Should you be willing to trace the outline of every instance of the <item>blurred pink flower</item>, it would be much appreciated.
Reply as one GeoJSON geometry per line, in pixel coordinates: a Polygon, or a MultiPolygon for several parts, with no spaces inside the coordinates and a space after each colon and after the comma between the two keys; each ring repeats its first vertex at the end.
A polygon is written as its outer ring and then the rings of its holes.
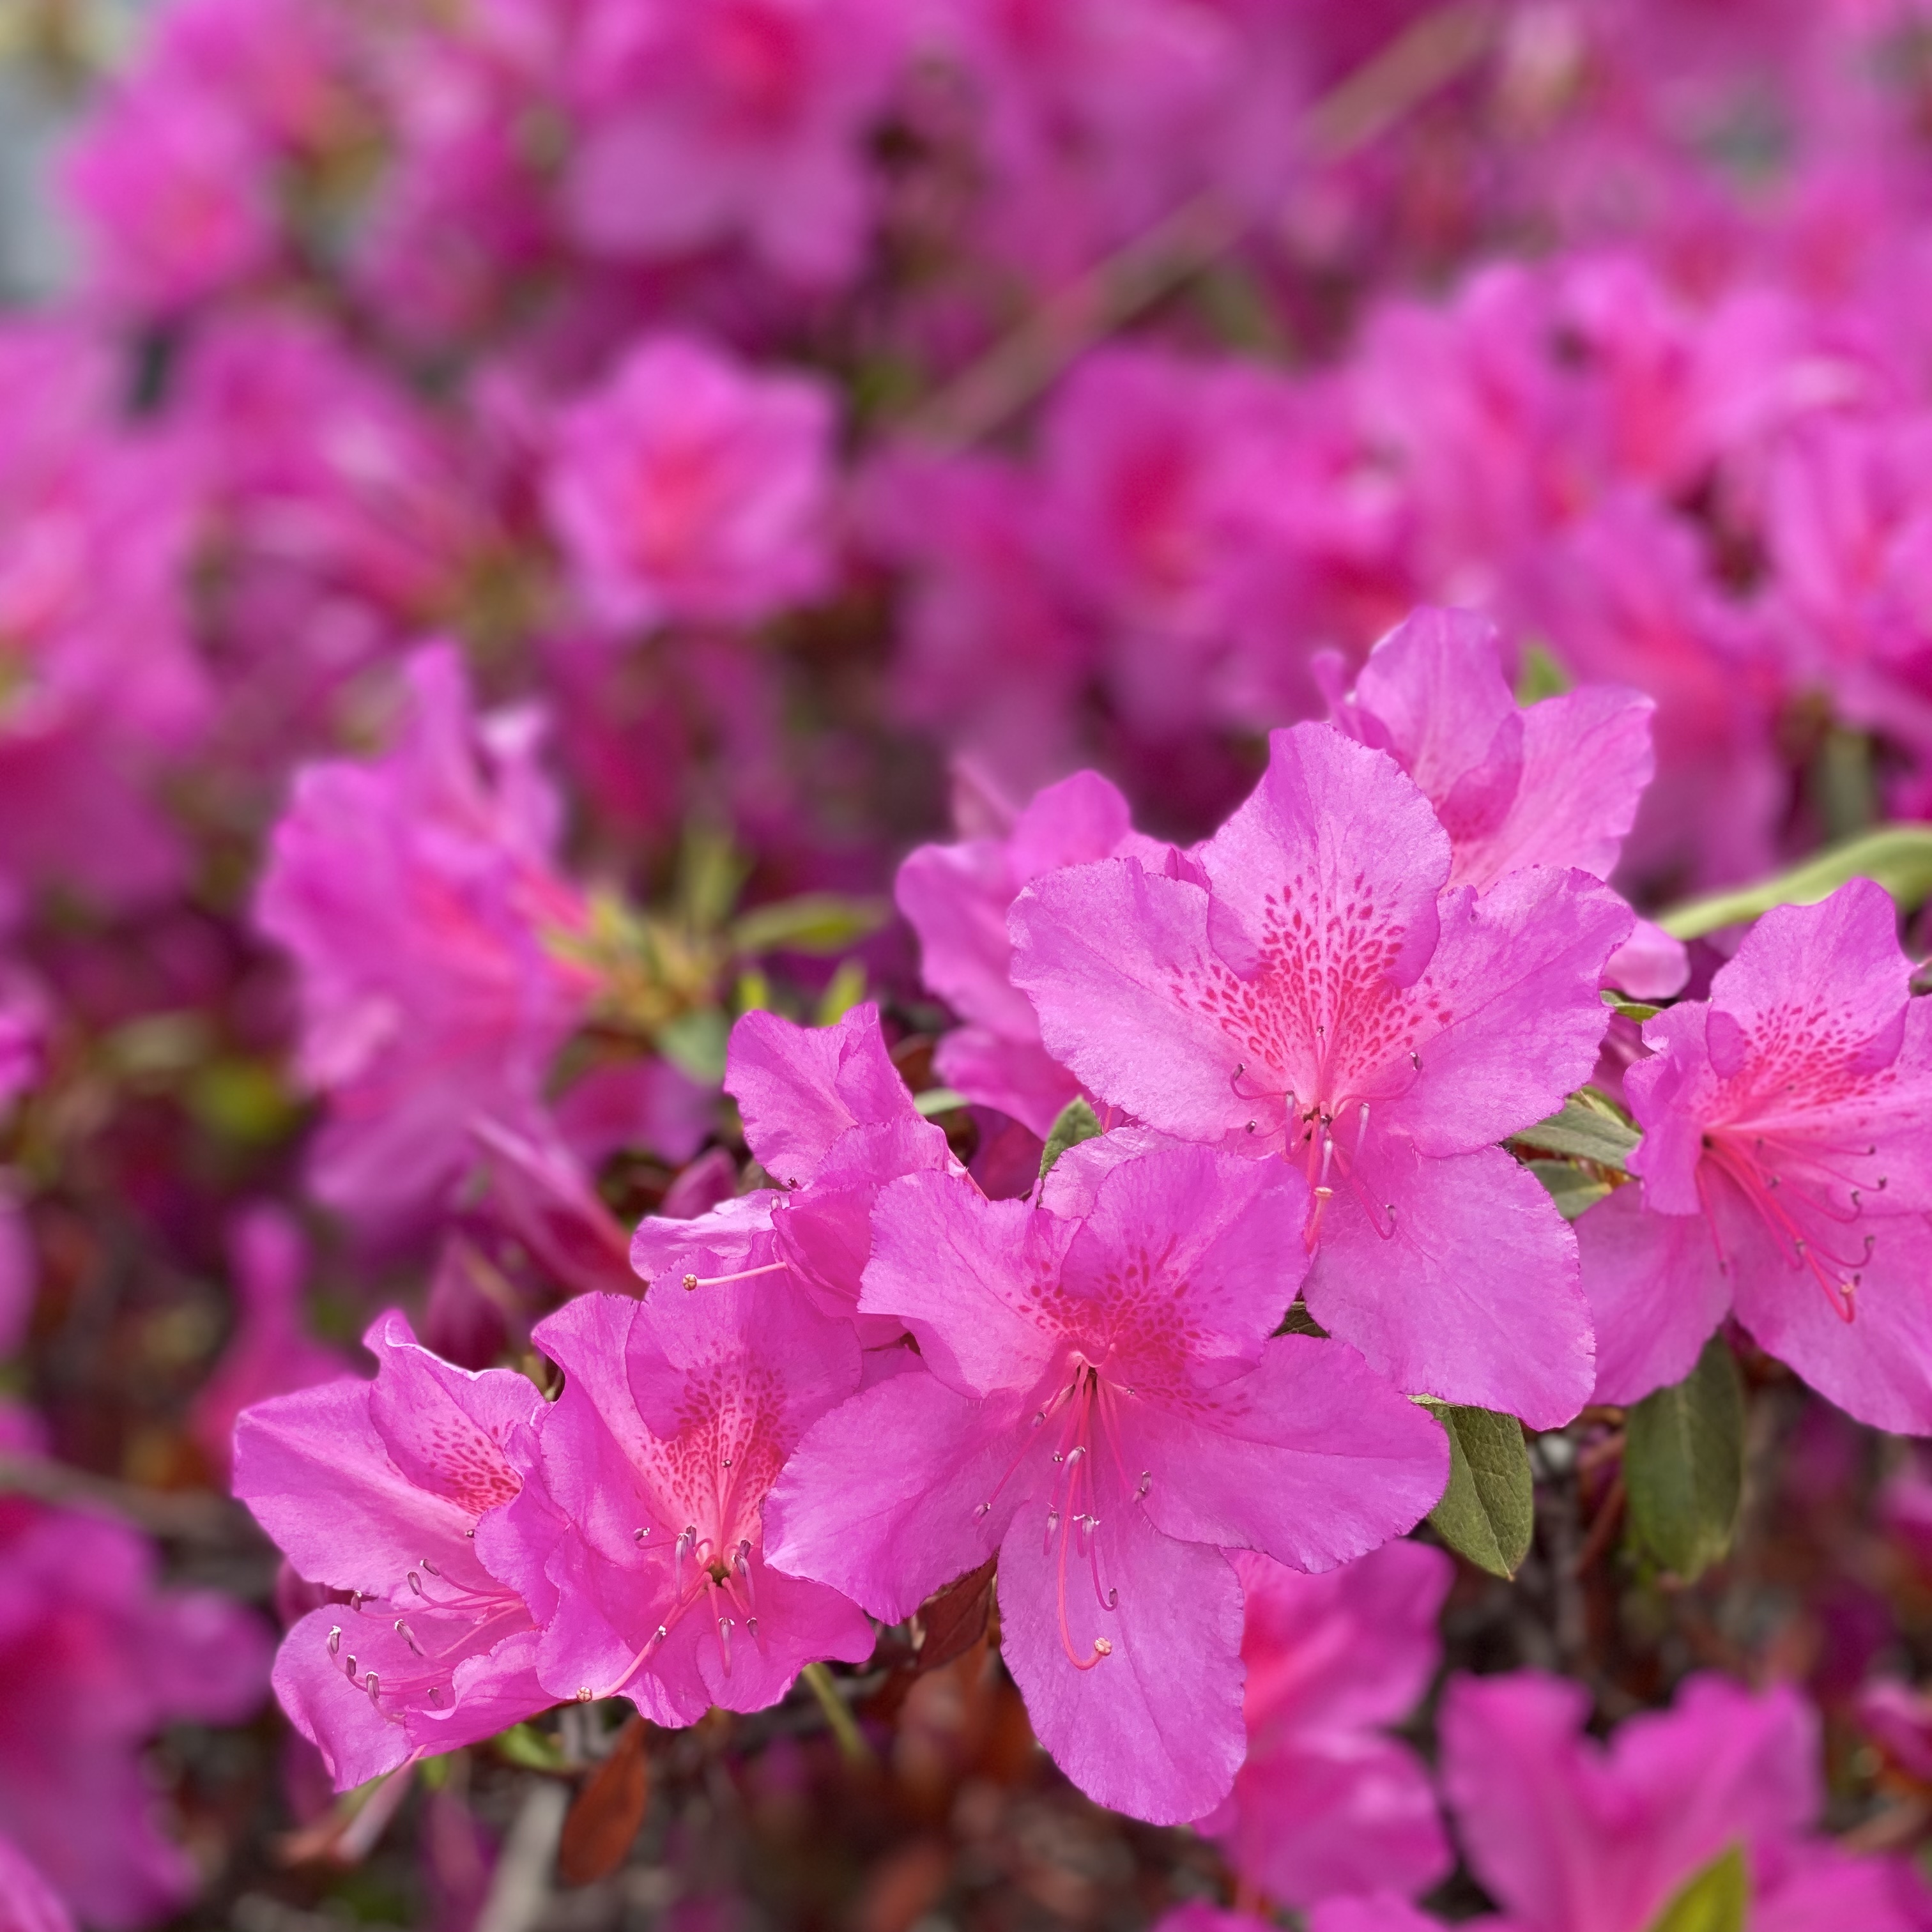
{"type": "Polygon", "coordinates": [[[755,375],[695,338],[664,336],[634,349],[604,388],[574,403],[560,418],[546,493],[549,514],[585,605],[601,622],[617,628],[644,628],[675,620],[750,623],[820,592],[829,581],[828,513],[834,402],[829,391],[805,376],[755,375]]]}
{"type": "Polygon", "coordinates": [[[395,747],[376,761],[318,764],[298,772],[290,806],[274,832],[255,909],[259,928],[294,957],[302,1016],[300,1072],[329,1100],[329,1117],[311,1152],[311,1182],[318,1196],[378,1232],[406,1228],[434,1212],[471,1159],[471,1124],[489,1118],[515,1129],[535,1120],[550,1060],[585,1010],[590,981],[558,946],[584,920],[582,896],[553,868],[558,802],[536,763],[537,720],[529,713],[476,719],[454,649],[439,645],[413,656],[405,670],[410,703],[395,747]]]}
{"type": "Polygon", "coordinates": [[[1322,1575],[1301,1575],[1251,1551],[1234,1557],[1244,1592],[1244,1711],[1249,1746],[1228,1800],[1198,1828],[1219,1840],[1241,1880],[1280,1904],[1303,1909],[1334,1893],[1420,1892],[1446,1874],[1452,1862],[1426,1769],[1415,1754],[1384,1734],[1420,1700],[1441,1660],[1436,1621],[1454,1574],[1452,1559],[1432,1546],[1402,1540],[1322,1575]]]}
{"type": "MultiPolygon", "coordinates": [[[[259,1706],[267,1685],[268,1634],[253,1613],[218,1592],[158,1590],[155,1553],[143,1540],[117,1522],[10,1498],[0,1499],[0,1840],[28,1850],[34,1867],[77,1918],[112,1931],[152,1924],[184,1905],[196,1886],[194,1864],[160,1830],[160,1808],[141,1761],[142,1748],[166,1725],[178,1722],[236,1724],[259,1706]]],[[[32,1889],[22,1889],[21,1912],[34,1902],[32,1889]]]]}

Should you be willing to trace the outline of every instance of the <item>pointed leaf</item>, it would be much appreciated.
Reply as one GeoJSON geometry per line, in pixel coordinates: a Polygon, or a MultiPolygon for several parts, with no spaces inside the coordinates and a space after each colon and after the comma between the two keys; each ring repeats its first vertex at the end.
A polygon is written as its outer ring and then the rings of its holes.
{"type": "Polygon", "coordinates": [[[649,1794],[648,1768],[645,1755],[646,1729],[644,1719],[634,1714],[623,1726],[610,1753],[588,1778],[566,1819],[559,1848],[559,1872],[568,1885],[586,1885],[609,1875],[622,1864],[642,1822],[649,1794]]]}
{"type": "Polygon", "coordinates": [[[688,1011],[666,1023],[656,1032],[656,1043],[662,1056],[694,1081],[706,1085],[721,1082],[725,1072],[730,1022],[722,1010],[708,1007],[688,1011]]]}
{"type": "Polygon", "coordinates": [[[1641,1136],[1605,1104],[1598,1106],[1580,1094],[1570,1096],[1558,1114],[1510,1137],[1510,1145],[1594,1161],[1600,1166],[1623,1171],[1628,1154],[1639,1144],[1641,1136]]]}
{"type": "Polygon", "coordinates": [[[985,1634],[988,1622],[996,1556],[947,1586],[928,1601],[920,1613],[923,1635],[911,1666],[915,1675],[938,1669],[965,1653],[985,1634]]]}
{"type": "Polygon", "coordinates": [[[950,1088],[938,1088],[928,1090],[914,1096],[914,1105],[916,1112],[923,1118],[930,1118],[939,1114],[964,1108],[970,1105],[966,1096],[950,1088]]]}
{"type": "Polygon", "coordinates": [[[1742,1495],[1745,1406],[1742,1377],[1729,1346],[1720,1334],[1707,1342],[1695,1370],[1683,1382],[1646,1396],[1628,1410],[1623,1472],[1628,1497],[1630,1531],[1635,1541],[1664,1569],[1689,1582],[1727,1552],[1735,1531],[1742,1495]]]}
{"type": "Polygon", "coordinates": [[[1779,904],[1816,904],[1852,877],[1868,877],[1885,887],[1904,910],[1912,910],[1932,896],[1932,823],[1894,824],[1846,841],[1760,884],[1690,901],[1664,913],[1657,921],[1664,931],[1680,940],[1690,940],[1752,919],[1779,904]]]}
{"type": "Polygon", "coordinates": [[[1554,1205],[1564,1220],[1573,1221],[1611,1192],[1611,1184],[1597,1178],[1590,1170],[1568,1161],[1533,1158],[1523,1163],[1550,1194],[1554,1205]]]}
{"type": "Polygon", "coordinates": [[[1447,1544],[1478,1567],[1505,1580],[1513,1578],[1528,1551],[1534,1526],[1533,1480],[1521,1424],[1515,1417],[1418,1397],[1444,1426],[1450,1444],[1451,1470],[1448,1488],[1428,1520],[1447,1544]]]}
{"type": "Polygon", "coordinates": [[[814,892],[757,907],[740,916],[730,928],[731,943],[740,954],[754,954],[777,950],[809,953],[842,952],[884,924],[889,910],[882,902],[814,892]]]}
{"type": "Polygon", "coordinates": [[[1745,1932],[1749,1897],[1748,1878],[1741,1850],[1734,1845],[1689,1881],[1677,1894],[1649,1929],[1649,1932],[1745,1932]]]}
{"type": "Polygon", "coordinates": [[[1103,1130],[1090,1104],[1082,1096],[1068,1102],[1056,1118],[1044,1146],[1040,1170],[1040,1178],[1045,1179],[1060,1157],[1071,1147],[1100,1136],[1103,1130]]]}

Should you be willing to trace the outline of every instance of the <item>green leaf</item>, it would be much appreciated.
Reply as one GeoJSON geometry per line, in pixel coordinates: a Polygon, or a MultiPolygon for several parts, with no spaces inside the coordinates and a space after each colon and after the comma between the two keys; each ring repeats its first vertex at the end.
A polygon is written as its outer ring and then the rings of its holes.
{"type": "Polygon", "coordinates": [[[708,1084],[721,1081],[725,1073],[730,1025],[727,1016],[718,1008],[703,1008],[681,1014],[658,1029],[654,1042],[663,1056],[694,1080],[708,1084]]]}
{"type": "Polygon", "coordinates": [[[914,1096],[914,1106],[922,1117],[928,1118],[968,1107],[970,1103],[967,1096],[955,1090],[938,1087],[914,1096]]]}
{"type": "Polygon", "coordinates": [[[524,1721],[496,1735],[494,1741],[497,1754],[509,1762],[528,1769],[551,1772],[563,1770],[566,1764],[556,1741],[536,1730],[531,1724],[524,1721]]]}
{"type": "Polygon", "coordinates": [[[1640,1024],[1655,1016],[1664,1009],[1658,1004],[1630,999],[1612,989],[1604,988],[1599,994],[1604,1003],[1619,1016],[1640,1024]]]}
{"type": "Polygon", "coordinates": [[[1528,706],[1549,697],[1562,694],[1572,688],[1572,680],[1550,649],[1540,642],[1531,642],[1522,651],[1515,694],[1518,704],[1528,706]]]}
{"type": "Polygon", "coordinates": [[[1524,1163],[1549,1192],[1560,1215],[1567,1220],[1574,1220],[1612,1192],[1611,1184],[1596,1178],[1588,1170],[1563,1160],[1532,1159],[1524,1163]]]}
{"type": "Polygon", "coordinates": [[[730,928],[730,943],[740,954],[756,954],[776,950],[817,954],[840,952],[880,927],[889,912],[884,902],[814,892],[757,907],[740,917],[730,928]]]}
{"type": "Polygon", "coordinates": [[[1528,1552],[1534,1525],[1533,1481],[1521,1424],[1513,1416],[1418,1397],[1445,1426],[1452,1463],[1448,1488],[1428,1519],[1446,1544],[1480,1568],[1506,1580],[1512,1579],[1528,1552]]]}
{"type": "Polygon", "coordinates": [[[814,1015],[814,1023],[820,1028],[833,1025],[866,997],[866,973],[862,962],[850,957],[840,963],[820,998],[814,1015]]]}
{"type": "Polygon", "coordinates": [[[1092,1106],[1084,1098],[1077,1098],[1068,1103],[1056,1118],[1044,1146],[1040,1169],[1040,1177],[1043,1181],[1061,1156],[1072,1147],[1102,1135],[1102,1129],[1092,1106]]]}
{"type": "Polygon", "coordinates": [[[1604,1102],[1586,1096],[1586,1091],[1570,1096],[1558,1114],[1510,1137],[1510,1145],[1593,1161],[1600,1166],[1623,1171],[1628,1155],[1638,1145],[1641,1136],[1604,1102]]]}
{"type": "Polygon", "coordinates": [[[1869,878],[1886,888],[1904,910],[1911,910],[1932,896],[1932,823],[1895,824],[1849,840],[1757,885],[1692,900],[1664,913],[1657,922],[1678,940],[1690,940],[1751,919],[1780,904],[1808,905],[1817,903],[1853,877],[1869,878]]]}
{"type": "Polygon", "coordinates": [[[1707,1342],[1694,1370],[1683,1382],[1647,1396],[1628,1410],[1623,1471],[1628,1498],[1630,1532],[1635,1542],[1666,1570],[1689,1582],[1727,1552],[1734,1534],[1742,1495],[1745,1407],[1742,1379],[1730,1348],[1720,1334],[1707,1342]]]}
{"type": "Polygon", "coordinates": [[[1741,1850],[1734,1845],[1689,1881],[1676,1895],[1649,1929],[1649,1932],[1745,1932],[1749,1897],[1748,1879],[1741,1850]]]}

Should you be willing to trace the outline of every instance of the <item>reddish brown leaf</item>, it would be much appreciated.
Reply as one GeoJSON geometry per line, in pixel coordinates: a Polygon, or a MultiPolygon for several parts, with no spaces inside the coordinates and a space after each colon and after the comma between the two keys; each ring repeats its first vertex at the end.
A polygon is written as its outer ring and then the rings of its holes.
{"type": "Polygon", "coordinates": [[[914,1662],[915,1675],[939,1668],[966,1652],[985,1633],[988,1625],[996,1556],[940,1591],[920,1612],[924,1634],[914,1662]]]}
{"type": "Polygon", "coordinates": [[[649,1784],[645,1749],[646,1727],[642,1718],[632,1716],[620,1732],[612,1751],[587,1780],[566,1820],[559,1850],[559,1873],[567,1885],[584,1885],[608,1876],[622,1864],[641,1824],[648,1797],[649,1784]]]}

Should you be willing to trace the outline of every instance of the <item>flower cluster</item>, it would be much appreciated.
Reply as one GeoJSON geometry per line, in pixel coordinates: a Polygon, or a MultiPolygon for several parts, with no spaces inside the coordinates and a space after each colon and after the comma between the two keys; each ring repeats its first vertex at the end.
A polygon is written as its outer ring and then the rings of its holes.
{"type": "Polygon", "coordinates": [[[981,1932],[1024,1921],[1399,1932],[1492,1911],[1511,1932],[1928,1932],[1932,1793],[1932,1467],[1904,1438],[1932,1436],[1932,386],[1919,317],[1932,282],[1932,23],[1915,0],[166,0],[131,37],[70,0],[0,35],[0,92],[69,116],[46,184],[68,247],[45,299],[0,321],[0,1926],[140,1928],[188,1905],[245,1928],[322,1910],[458,1931],[536,1924],[550,1867],[586,1882],[580,1924],[981,1932]]]}

